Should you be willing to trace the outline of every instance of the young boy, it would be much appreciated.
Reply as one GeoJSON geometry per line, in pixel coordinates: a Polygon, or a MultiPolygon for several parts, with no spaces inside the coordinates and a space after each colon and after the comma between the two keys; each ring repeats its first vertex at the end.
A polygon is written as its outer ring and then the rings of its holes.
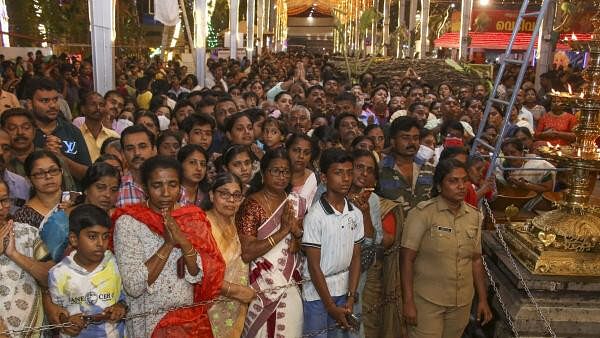
{"type": "MultiPolygon", "coordinates": [[[[304,269],[303,277],[312,279],[304,285],[303,293],[304,315],[304,334],[312,334],[339,324],[346,331],[352,327],[347,318],[352,314],[353,304],[358,301],[357,289],[360,272],[360,245],[364,238],[363,213],[346,198],[353,180],[353,158],[349,153],[340,149],[327,149],[320,158],[321,179],[328,189],[320,198],[319,202],[313,204],[304,220],[304,233],[302,241],[307,259],[307,264],[304,269]]],[[[340,335],[350,337],[352,333],[338,329],[334,329],[317,336],[324,337],[340,335]]]]}
{"type": "Polygon", "coordinates": [[[82,337],[125,337],[125,324],[122,320],[126,314],[127,310],[121,279],[114,256],[107,250],[111,223],[109,216],[99,207],[89,204],[77,206],[69,215],[69,242],[76,249],[49,271],[49,290],[53,302],[67,310],[70,318],[62,318],[76,324],[61,331],[61,337],[77,336],[82,337]],[[95,318],[93,324],[88,325],[83,316],[97,316],[102,318],[95,318]]]}

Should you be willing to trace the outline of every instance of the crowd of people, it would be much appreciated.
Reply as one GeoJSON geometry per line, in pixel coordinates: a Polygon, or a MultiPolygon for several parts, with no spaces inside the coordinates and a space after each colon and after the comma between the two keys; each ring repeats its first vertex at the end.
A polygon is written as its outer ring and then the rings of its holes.
{"type": "Polygon", "coordinates": [[[547,93],[576,80],[577,72],[558,68],[542,76],[542,91],[534,90],[531,71],[521,88],[514,88],[516,73],[510,69],[498,93],[505,97],[518,90],[517,107],[506,117],[504,107],[494,105],[487,122],[481,118],[490,91],[484,84],[452,86],[448,83],[426,83],[412,68],[403,74],[385,74],[385,82],[367,71],[354,84],[323,55],[267,53],[254,62],[209,58],[205,87],[177,61],[116,59],[116,88],[105,93],[94,92],[92,64],[67,57],[32,55],[1,63],[0,128],[0,336],[157,337],[461,337],[472,312],[481,326],[492,320],[481,254],[482,214],[477,206],[483,198],[492,199],[504,187],[533,191],[537,195],[560,188],[551,162],[528,159],[540,144],[568,144],[574,140],[575,115],[550,101],[547,93]],[[497,172],[485,179],[490,163],[486,146],[500,141],[510,170],[497,172]],[[478,128],[485,130],[477,155],[468,155],[478,128]],[[67,323],[55,331],[29,332],[27,328],[67,323]]]}

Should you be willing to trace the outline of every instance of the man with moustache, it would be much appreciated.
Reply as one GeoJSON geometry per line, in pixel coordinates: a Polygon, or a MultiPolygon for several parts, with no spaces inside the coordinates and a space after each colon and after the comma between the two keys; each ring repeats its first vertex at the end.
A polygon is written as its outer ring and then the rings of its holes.
{"type": "Polygon", "coordinates": [[[306,106],[310,111],[313,114],[321,113],[325,114],[326,102],[325,92],[322,86],[318,85],[313,85],[315,86],[309,87],[306,91],[306,97],[305,102],[306,106]]]}
{"type": "Polygon", "coordinates": [[[119,134],[113,130],[109,129],[102,124],[105,119],[108,112],[104,99],[98,92],[90,92],[84,96],[82,104],[82,112],[85,117],[85,122],[80,128],[89,152],[92,162],[95,162],[100,155],[100,148],[105,140],[112,137],[119,138],[119,134]]]}
{"type": "Polygon", "coordinates": [[[411,209],[419,202],[429,199],[433,181],[433,177],[434,167],[428,163],[420,165],[414,161],[420,145],[420,125],[415,117],[402,116],[394,120],[391,125],[389,130],[391,147],[392,152],[381,161],[381,167],[379,175],[379,185],[377,188],[377,194],[384,198],[397,201],[401,204],[405,212],[411,209]]]}
{"type": "MultiPolygon", "coordinates": [[[[7,167],[16,174],[22,177],[26,177],[24,164],[25,160],[32,152],[43,149],[35,146],[33,141],[35,136],[35,122],[33,117],[30,112],[22,108],[12,108],[5,111],[0,118],[0,125],[4,131],[8,134],[9,140],[9,145],[12,155],[10,158],[5,158],[7,167]]],[[[66,168],[65,164],[61,160],[61,167],[63,170],[63,183],[67,191],[76,190],[75,182],[69,171],[66,168]]],[[[29,190],[27,190],[25,201],[29,198],[29,190]]]]}
{"type": "Polygon", "coordinates": [[[66,165],[66,169],[78,180],[82,179],[91,163],[91,161],[85,141],[79,129],[61,116],[58,106],[59,94],[56,88],[54,81],[44,78],[36,78],[31,81],[29,86],[30,88],[27,104],[31,108],[37,129],[36,128],[34,143],[36,147],[43,148],[52,152],[58,156],[66,165]]]}
{"type": "Polygon", "coordinates": [[[334,76],[332,75],[329,77],[324,79],[323,86],[324,84],[324,90],[326,97],[326,103],[330,105],[335,103],[334,102],[335,98],[339,95],[340,91],[340,87],[338,79],[334,76]]]}
{"type": "MultiPolygon", "coordinates": [[[[12,201],[10,208],[10,213],[13,214],[28,200],[31,187],[28,181],[23,177],[8,170],[5,166],[10,162],[11,156],[10,137],[6,131],[0,128],[0,172],[2,175],[3,180],[7,185],[9,189],[9,197],[12,201]]],[[[6,203],[7,201],[0,200],[0,203],[6,203]]]]}
{"type": "Polygon", "coordinates": [[[226,145],[225,128],[225,119],[229,116],[239,111],[236,104],[230,96],[227,96],[222,98],[217,101],[214,107],[214,115],[217,127],[213,136],[213,142],[211,147],[208,151],[211,153],[222,153],[224,149],[222,148],[226,145]]]}
{"type": "Polygon", "coordinates": [[[311,112],[305,107],[300,105],[292,106],[290,113],[287,115],[286,124],[291,134],[292,133],[296,133],[305,134],[310,130],[311,126],[311,112]]]}
{"type": "Polygon", "coordinates": [[[116,205],[118,207],[122,207],[126,205],[141,203],[146,200],[140,169],[144,161],[156,155],[157,152],[154,135],[147,128],[142,125],[134,125],[126,128],[122,133],[120,141],[124,156],[127,162],[129,172],[122,177],[118,198],[116,205]]]}
{"type": "Polygon", "coordinates": [[[114,90],[110,90],[105,93],[104,98],[104,102],[106,111],[106,115],[103,121],[105,127],[113,130],[117,130],[117,120],[119,116],[123,110],[125,106],[125,99],[118,91],[114,90]]]}

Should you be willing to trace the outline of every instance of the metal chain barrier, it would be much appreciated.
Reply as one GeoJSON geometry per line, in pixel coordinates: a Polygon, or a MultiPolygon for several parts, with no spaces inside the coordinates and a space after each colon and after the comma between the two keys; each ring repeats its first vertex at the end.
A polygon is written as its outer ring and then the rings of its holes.
{"type": "MultiPolygon", "coordinates": [[[[396,301],[402,297],[396,296],[392,296],[394,297],[389,297],[380,303],[374,304],[357,316],[359,319],[366,314],[371,313],[388,304],[396,301]]],[[[339,325],[336,324],[323,329],[310,332],[301,336],[302,338],[315,337],[328,332],[339,329],[339,325]]]]}
{"type": "MultiPolygon", "coordinates": [[[[181,306],[167,308],[163,308],[130,315],[123,318],[125,321],[152,315],[157,315],[175,310],[186,309],[223,302],[229,302],[229,299],[219,297],[213,300],[198,302],[192,304],[181,306]]],[[[40,332],[71,327],[75,324],[68,322],[63,322],[65,323],[45,325],[34,327],[28,327],[18,330],[9,330],[0,332],[0,335],[6,335],[10,337],[16,335],[30,334],[36,332],[40,332]]],[[[359,319],[364,315],[375,311],[382,307],[401,298],[397,296],[392,296],[379,303],[373,305],[358,315],[359,319]]],[[[266,293],[278,291],[303,284],[311,280],[309,279],[304,279],[297,282],[293,282],[272,288],[259,291],[256,293],[266,293]]],[[[339,325],[329,326],[329,327],[302,335],[303,338],[314,337],[318,336],[324,333],[338,329],[339,325]]],[[[101,324],[103,321],[86,321],[86,325],[95,324],[101,324]]],[[[325,277],[331,277],[348,271],[345,270],[325,277]]]]}
{"type": "MultiPolygon", "coordinates": [[[[498,237],[513,267],[515,272],[529,299],[534,306],[539,316],[544,323],[545,328],[552,338],[556,338],[557,337],[549,322],[541,310],[537,302],[526,283],[508,246],[504,239],[500,226],[497,225],[496,220],[490,207],[487,200],[484,197],[483,202],[490,217],[498,237]]],[[[489,278],[496,292],[498,298],[506,314],[507,310],[503,304],[490,272],[487,267],[484,259],[484,265],[489,278]]],[[[516,330],[510,316],[506,317],[514,333],[516,330]]],[[[518,332],[516,336],[518,338],[518,332]]]]}
{"type": "Polygon", "coordinates": [[[505,317],[512,331],[515,338],[519,338],[520,337],[517,329],[507,308],[504,303],[501,295],[500,294],[494,279],[492,276],[491,272],[488,267],[485,257],[482,261],[484,268],[489,279],[491,285],[496,295],[500,305],[505,315],[505,317]]]}
{"type": "MultiPolygon", "coordinates": [[[[212,300],[193,303],[188,305],[165,308],[159,308],[157,309],[130,315],[128,315],[122,319],[126,321],[138,318],[165,313],[176,310],[186,309],[209,305],[224,302],[228,302],[231,300],[221,297],[219,297],[212,300]]],[[[35,327],[27,327],[17,330],[8,330],[0,332],[0,336],[5,335],[9,336],[29,334],[33,333],[65,328],[73,326],[74,324],[70,322],[66,322],[58,324],[43,325],[35,327]]],[[[279,286],[258,291],[257,294],[263,294],[278,291],[292,287],[301,285],[311,280],[309,279],[303,279],[296,282],[292,282],[279,286]]],[[[347,272],[347,269],[336,273],[325,276],[326,278],[335,276],[347,272]]],[[[103,321],[97,322],[99,321],[88,320],[86,324],[99,324],[103,321]]]]}

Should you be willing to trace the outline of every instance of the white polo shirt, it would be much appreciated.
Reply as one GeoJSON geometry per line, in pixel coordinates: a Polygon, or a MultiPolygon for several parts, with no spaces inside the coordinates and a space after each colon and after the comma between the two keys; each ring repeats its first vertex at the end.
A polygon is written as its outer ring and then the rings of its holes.
{"type": "MultiPolygon", "coordinates": [[[[302,246],[317,248],[321,249],[320,264],[321,270],[325,276],[337,274],[326,278],[327,286],[332,297],[341,296],[347,294],[348,290],[349,274],[348,269],[350,265],[355,244],[360,244],[364,238],[363,213],[346,199],[343,212],[341,213],[334,209],[325,199],[323,194],[318,202],[312,205],[304,219],[304,232],[302,240],[302,246]]],[[[303,286],[303,300],[308,301],[321,300],[313,284],[309,281],[303,286]]],[[[308,264],[304,264],[303,278],[310,278],[308,264]]]]}

